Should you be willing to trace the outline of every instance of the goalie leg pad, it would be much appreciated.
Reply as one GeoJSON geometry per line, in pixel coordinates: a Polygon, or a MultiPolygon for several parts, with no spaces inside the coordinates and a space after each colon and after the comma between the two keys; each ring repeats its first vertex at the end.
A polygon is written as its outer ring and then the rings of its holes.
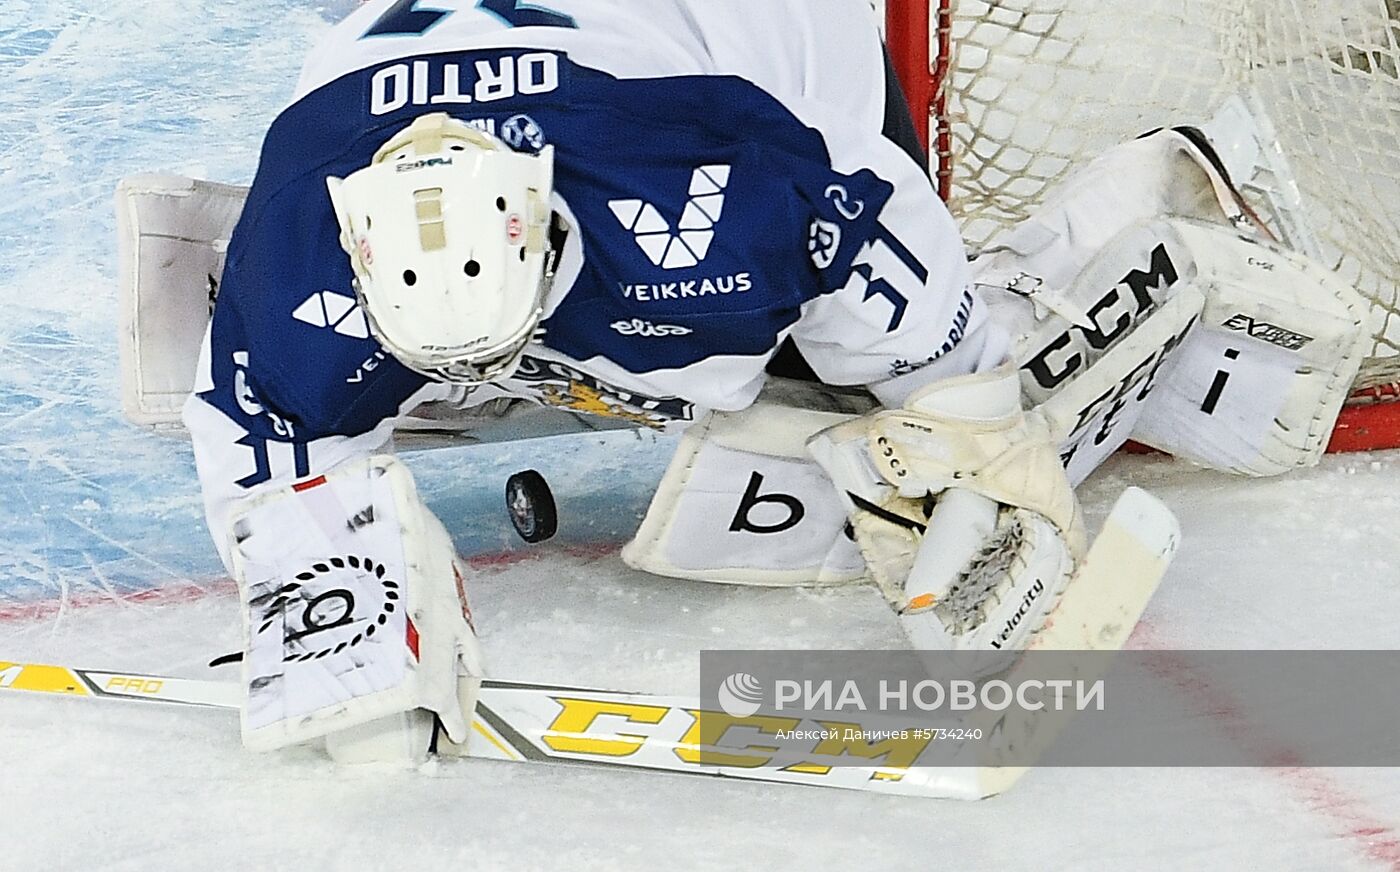
{"type": "MultiPolygon", "coordinates": [[[[347,464],[321,477],[260,495],[232,520],[231,559],[243,602],[245,633],[243,736],[246,747],[256,750],[274,749],[388,719],[377,728],[365,728],[330,747],[355,746],[347,755],[363,759],[365,746],[377,743],[388,757],[399,758],[400,737],[389,728],[396,717],[419,708],[435,713],[452,740],[465,743],[472,712],[466,706],[482,676],[481,655],[465,602],[464,578],[448,533],[419,499],[408,470],[392,456],[378,456],[347,464]]],[[[409,717],[398,722],[412,732],[416,720],[409,717]]]]}
{"type": "MultiPolygon", "coordinates": [[[[1188,246],[1171,221],[1155,220],[1132,224],[1115,234],[1061,287],[1035,277],[1030,288],[1021,292],[987,289],[1007,327],[1018,336],[1014,356],[1020,368],[1022,390],[1028,406],[1036,406],[1049,423],[1072,483],[1081,482],[1128,438],[1164,368],[1174,363],[1182,339],[1191,329],[1205,302],[1196,286],[1196,269],[1188,246]]],[[[989,262],[988,270],[1023,267],[1022,277],[1055,265],[1042,254],[1024,257],[1004,250],[989,262]]]]}
{"type": "Polygon", "coordinates": [[[1197,266],[1197,283],[1206,296],[1200,327],[1187,338],[1170,373],[1160,383],[1133,433],[1135,439],[1174,455],[1211,468],[1255,476],[1273,475],[1316,464],[1326,447],[1335,421],[1356,377],[1369,341],[1365,325],[1366,308],[1359,294],[1327,270],[1300,255],[1208,225],[1174,221],[1197,266]]]}
{"type": "MultiPolygon", "coordinates": [[[[1211,137],[1230,146],[1217,155],[1195,130],[1164,130],[1111,149],[1058,187],[1030,219],[995,237],[974,262],[974,279],[996,321],[1022,341],[1017,353],[1028,399],[1071,415],[1063,384],[1074,369],[1086,369],[1126,331],[1140,332],[1140,316],[1165,302],[1173,285],[1190,283],[1204,298],[1201,327],[1185,335],[1156,397],[1089,426],[1092,432],[1115,431],[1111,438],[1065,444],[1072,480],[1081,480],[1134,425],[1133,438],[1204,466],[1251,475],[1271,475],[1317,462],[1366,349],[1366,307],[1357,292],[1320,265],[1268,241],[1268,232],[1243,235],[1258,220],[1222,170],[1222,163],[1263,161],[1277,175],[1254,119],[1239,101],[1211,124],[1211,137]]],[[[1273,217],[1296,248],[1316,253],[1298,208],[1286,198],[1268,198],[1273,217]]]]}
{"type": "Polygon", "coordinates": [[[763,400],[738,413],[713,413],[686,430],[637,534],[621,552],[628,566],[658,575],[721,583],[778,586],[848,583],[864,578],[865,568],[855,545],[846,534],[846,512],[828,476],[807,454],[803,443],[816,432],[851,417],[847,412],[795,407],[763,400]]]}

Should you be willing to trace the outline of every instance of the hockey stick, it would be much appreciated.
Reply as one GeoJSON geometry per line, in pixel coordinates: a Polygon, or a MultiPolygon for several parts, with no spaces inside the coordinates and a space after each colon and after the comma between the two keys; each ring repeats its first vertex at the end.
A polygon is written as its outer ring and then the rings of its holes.
{"type": "MultiPolygon", "coordinates": [[[[825,775],[800,775],[777,768],[760,769],[770,756],[763,748],[727,747],[722,751],[699,740],[701,718],[723,719],[743,727],[743,721],[715,711],[702,711],[694,699],[535,684],[485,680],[479,697],[468,756],[493,760],[575,763],[737,778],[745,780],[798,783],[946,798],[980,798],[976,768],[928,772],[900,767],[830,768],[825,775]],[[704,763],[707,753],[745,756],[742,766],[723,766],[704,763]]],[[[42,664],[0,662],[0,689],[96,699],[162,703],[171,705],[238,710],[242,688],[235,682],[101,671],[42,664]]],[[[811,768],[829,768],[829,762],[813,756],[811,768]]]]}
{"type": "Polygon", "coordinates": [[[242,697],[241,688],[233,682],[99,671],[42,664],[0,662],[0,690],[13,690],[110,700],[143,701],[201,707],[240,709],[242,697]]]}
{"type": "MultiPolygon", "coordinates": [[[[802,749],[799,765],[779,763],[762,718],[750,719],[701,709],[695,699],[486,679],[479,696],[469,756],[497,760],[577,763],[851,789],[928,797],[974,799],[998,794],[1014,784],[1067,723],[1066,717],[1048,718],[1029,712],[1003,712],[985,727],[1000,732],[1016,750],[1016,765],[1005,765],[970,746],[967,766],[926,765],[885,766],[894,746],[872,746],[857,739],[821,754],[818,747],[802,749]],[[872,765],[849,765],[856,756],[872,765]]],[[[1108,651],[1121,649],[1169,565],[1179,537],[1176,521],[1164,506],[1140,490],[1131,487],[1119,500],[1081,568],[1030,650],[1108,651]]],[[[239,708],[243,692],[237,683],[0,661],[0,690],[232,709],[239,708]]],[[[1087,672],[1073,677],[1090,682],[1103,674],[1087,672]]],[[[1087,658],[1093,669],[1100,669],[1104,658],[1087,658]]],[[[1005,676],[1013,682],[1019,666],[1005,676]]]]}

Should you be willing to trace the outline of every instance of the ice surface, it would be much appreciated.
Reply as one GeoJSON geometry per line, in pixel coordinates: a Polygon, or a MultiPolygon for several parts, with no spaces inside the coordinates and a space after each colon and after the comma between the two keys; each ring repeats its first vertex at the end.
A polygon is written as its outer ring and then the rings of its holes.
{"type": "MultiPolygon", "coordinates": [[[[866,869],[1400,869],[1400,780],[1391,770],[1035,770],[1007,796],[971,805],[687,777],[470,761],[443,763],[426,772],[341,771],[306,751],[255,757],[242,751],[229,714],[10,696],[0,698],[0,870],[745,868],[866,869]]],[[[202,525],[191,459],[184,442],[141,432],[121,421],[117,403],[113,187],[122,174],[159,168],[235,182],[251,178],[261,133],[291,89],[300,53],[349,3],[6,0],[0,28],[0,481],[0,658],[203,676],[208,656],[237,648],[236,608],[202,525]]],[[[629,533],[668,457],[668,440],[616,433],[419,454],[410,459],[426,497],[476,563],[475,603],[491,665],[498,676],[694,694],[699,649],[723,647],[892,647],[902,644],[893,618],[873,590],[782,591],[717,587],[656,579],[626,570],[608,547],[629,533]],[[503,511],[503,479],[523,467],[542,470],[561,501],[561,535],[533,550],[514,541],[503,511]]],[[[1117,458],[1084,489],[1095,522],[1126,482],[1147,486],[1181,514],[1186,543],[1134,644],[1162,648],[1393,648],[1400,644],[1400,456],[1331,457],[1318,469],[1275,481],[1249,482],[1185,469],[1161,458],[1117,458]]],[[[1162,687],[1185,707],[1201,704],[1189,674],[1162,687]]]]}

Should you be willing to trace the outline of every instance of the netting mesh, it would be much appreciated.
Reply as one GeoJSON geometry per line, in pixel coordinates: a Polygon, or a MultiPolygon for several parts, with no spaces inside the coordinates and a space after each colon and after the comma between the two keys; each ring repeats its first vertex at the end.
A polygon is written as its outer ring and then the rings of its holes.
{"type": "Polygon", "coordinates": [[[1320,256],[1371,301],[1375,348],[1363,376],[1368,382],[1400,379],[1400,62],[1400,0],[996,0],[947,0],[947,40],[931,37],[950,46],[948,75],[940,90],[943,117],[933,119],[944,148],[939,160],[950,173],[950,204],[970,245],[980,245],[999,229],[1021,220],[1066,173],[1116,143],[1163,124],[1204,124],[1230,95],[1248,94],[1273,122],[1285,158],[1291,166],[1320,256]]]}

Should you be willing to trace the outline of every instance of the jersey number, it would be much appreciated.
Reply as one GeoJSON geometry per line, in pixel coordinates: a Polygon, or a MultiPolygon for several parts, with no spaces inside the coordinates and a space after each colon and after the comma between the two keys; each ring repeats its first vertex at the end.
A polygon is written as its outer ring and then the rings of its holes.
{"type": "MultiPolygon", "coordinates": [[[[273,476],[282,470],[273,471],[270,455],[269,440],[248,434],[233,443],[249,448],[252,452],[255,468],[254,472],[235,482],[237,486],[247,489],[271,480],[273,476]]],[[[310,474],[309,448],[305,442],[274,442],[275,445],[291,447],[294,478],[303,478],[310,474]]]]}
{"type": "Polygon", "coordinates": [[[893,332],[900,327],[911,297],[916,297],[927,283],[929,272],[911,251],[881,224],[877,224],[877,232],[874,238],[862,248],[854,260],[851,279],[847,287],[863,288],[862,303],[879,298],[889,305],[891,310],[886,332],[893,332]]]}
{"type": "MultiPolygon", "coordinates": [[[[453,13],[451,9],[417,8],[419,0],[397,0],[360,38],[383,36],[419,36],[453,13]]],[[[509,28],[535,26],[577,28],[577,23],[571,16],[518,0],[478,0],[476,8],[492,15],[509,28]]]]}

